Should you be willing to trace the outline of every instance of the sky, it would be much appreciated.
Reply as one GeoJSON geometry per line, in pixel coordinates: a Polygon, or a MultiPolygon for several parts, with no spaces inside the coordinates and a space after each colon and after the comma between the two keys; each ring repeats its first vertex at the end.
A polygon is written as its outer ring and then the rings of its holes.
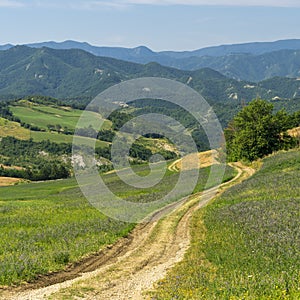
{"type": "Polygon", "coordinates": [[[283,39],[300,38],[300,0],[174,0],[51,0],[0,0],[0,45],[8,43],[19,44],[47,41],[54,41],[75,40],[99,46],[108,46],[135,47],[144,45],[156,51],[169,50],[192,50],[215,45],[240,43],[258,41],[273,41],[283,39]]]}

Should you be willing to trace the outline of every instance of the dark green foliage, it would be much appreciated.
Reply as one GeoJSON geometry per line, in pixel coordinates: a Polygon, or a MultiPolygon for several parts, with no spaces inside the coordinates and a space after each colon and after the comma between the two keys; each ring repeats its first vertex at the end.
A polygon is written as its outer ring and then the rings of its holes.
{"type": "MultiPolygon", "coordinates": [[[[112,142],[116,134],[114,131],[110,130],[102,130],[97,133],[97,132],[91,125],[87,128],[80,128],[76,130],[76,134],[80,136],[88,137],[92,138],[96,138],[102,141],[111,142],[112,142]]],[[[123,120],[122,118],[119,122],[117,119],[112,119],[116,122],[112,124],[119,124],[123,122],[123,120]]],[[[123,117],[123,114],[121,114],[121,117],[123,117]]]]}
{"type": "Polygon", "coordinates": [[[34,95],[25,97],[24,98],[23,100],[27,100],[33,103],[47,105],[56,105],[60,106],[64,105],[64,102],[58,99],[51,97],[40,95],[34,95]]]}
{"type": "Polygon", "coordinates": [[[130,149],[129,154],[131,157],[140,159],[144,161],[149,161],[149,160],[153,154],[151,153],[153,152],[142,145],[141,144],[133,143],[131,148],[130,149]]]}
{"type": "Polygon", "coordinates": [[[105,159],[111,160],[111,146],[109,145],[110,146],[103,148],[105,147],[98,147],[95,149],[95,153],[100,157],[107,158],[105,159]]]}
{"type": "Polygon", "coordinates": [[[117,111],[112,112],[112,114],[107,118],[113,123],[112,125],[112,129],[117,131],[122,128],[122,126],[132,119],[133,117],[133,116],[127,113],[122,112],[117,110],[117,111]]]}
{"type": "Polygon", "coordinates": [[[0,154],[3,155],[19,156],[26,155],[34,157],[41,151],[45,151],[55,155],[59,155],[70,154],[72,150],[72,145],[63,143],[59,144],[51,142],[49,140],[38,142],[34,142],[32,139],[28,140],[19,140],[13,137],[6,137],[1,140],[0,154]]]}
{"type": "Polygon", "coordinates": [[[9,108],[8,103],[6,102],[0,102],[0,115],[1,117],[11,121],[18,122],[20,123],[20,119],[14,116],[13,115],[9,108]]]}
{"type": "Polygon", "coordinates": [[[192,137],[194,140],[196,144],[197,148],[199,152],[205,151],[210,149],[209,144],[209,142],[206,134],[204,130],[200,127],[199,129],[196,129],[192,131],[192,137]]]}
{"type": "Polygon", "coordinates": [[[290,120],[290,128],[297,127],[299,127],[300,125],[300,109],[299,111],[294,113],[294,114],[291,115],[290,120]]]}
{"type": "Polygon", "coordinates": [[[241,111],[237,115],[229,125],[225,132],[227,147],[228,159],[232,161],[243,160],[253,161],[258,158],[261,158],[278,150],[291,147],[295,145],[295,141],[285,133],[287,129],[291,128],[291,122],[290,117],[286,112],[282,110],[273,115],[273,105],[261,99],[257,99],[253,101],[241,111]]]}
{"type": "Polygon", "coordinates": [[[32,168],[28,167],[25,169],[15,169],[11,168],[8,169],[0,166],[0,176],[8,177],[21,178],[27,179],[33,181],[48,180],[52,180],[64,178],[68,178],[70,176],[70,172],[69,167],[62,163],[58,161],[53,161],[49,162],[42,160],[35,164],[32,168]]]}
{"type": "Polygon", "coordinates": [[[114,131],[110,130],[102,130],[98,132],[97,139],[108,142],[112,142],[116,134],[114,131]]]}
{"type": "Polygon", "coordinates": [[[0,176],[4,176],[29,179],[30,180],[50,180],[62,178],[66,178],[70,176],[70,167],[60,159],[62,155],[71,155],[72,144],[57,144],[49,141],[35,142],[32,139],[28,140],[19,140],[13,137],[6,137],[1,139],[0,156],[9,157],[9,159],[2,159],[2,163],[6,165],[11,165],[13,164],[22,166],[23,169],[0,168],[0,176]],[[45,153],[42,156],[41,153],[45,153]]]}

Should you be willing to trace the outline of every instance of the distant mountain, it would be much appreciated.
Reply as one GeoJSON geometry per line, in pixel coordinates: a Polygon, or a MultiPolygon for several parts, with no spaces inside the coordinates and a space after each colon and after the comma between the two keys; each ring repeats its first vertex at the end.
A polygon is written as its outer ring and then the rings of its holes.
{"type": "MultiPolygon", "coordinates": [[[[126,61],[144,64],[155,62],[159,64],[184,70],[195,70],[206,67],[214,69],[231,78],[252,81],[256,82],[276,76],[291,77],[299,77],[299,62],[300,40],[285,40],[273,42],[265,42],[218,46],[205,48],[193,51],[187,51],[179,52],[171,51],[155,52],[144,46],[133,48],[109,47],[99,47],[84,43],[73,41],[67,41],[59,43],[55,42],[47,42],[31,44],[26,45],[32,48],[41,48],[46,47],[59,50],[81,49],[97,56],[109,57],[126,61]]],[[[0,50],[6,50],[14,46],[8,44],[0,47],[0,50]]]]}
{"type": "Polygon", "coordinates": [[[87,51],[95,55],[111,57],[123,60],[136,59],[140,62],[143,58],[146,63],[152,61],[145,61],[154,57],[158,59],[171,58],[180,59],[194,57],[210,56],[217,57],[235,54],[245,54],[260,55],[266,53],[282,50],[300,50],[300,39],[290,39],[288,40],[283,40],[272,42],[258,42],[238,44],[216,46],[204,48],[192,51],[167,51],[155,52],[144,46],[140,46],[135,48],[109,47],[103,47],[93,46],[84,42],[78,42],[70,40],[58,43],[53,41],[49,42],[36,43],[32,44],[27,44],[27,46],[37,48],[47,47],[55,49],[79,49],[87,51]]]}
{"type": "Polygon", "coordinates": [[[133,48],[111,47],[101,47],[93,46],[87,43],[83,42],[78,42],[69,40],[59,43],[51,41],[52,42],[47,42],[31,44],[27,44],[26,46],[34,48],[39,48],[46,47],[54,49],[62,49],[66,50],[71,49],[80,49],[88,52],[94,55],[99,56],[110,57],[122,60],[144,63],[155,61],[153,58],[159,56],[159,54],[154,52],[148,48],[144,46],[133,48]]]}
{"type": "Polygon", "coordinates": [[[288,39],[286,40],[281,40],[273,42],[257,42],[237,44],[216,46],[203,48],[198,50],[192,51],[177,52],[171,51],[159,52],[162,54],[175,58],[179,59],[191,57],[213,56],[217,57],[235,54],[249,54],[258,55],[275,51],[284,50],[300,50],[300,39],[288,39]]]}
{"type": "Polygon", "coordinates": [[[0,51],[7,50],[13,47],[15,47],[11,44],[6,44],[4,45],[0,45],[0,51]]]}
{"type": "Polygon", "coordinates": [[[227,77],[211,69],[207,68],[195,71],[185,71],[163,66],[157,63],[150,63],[145,65],[123,61],[106,57],[99,57],[79,49],[61,50],[51,49],[46,47],[37,49],[24,46],[17,46],[5,51],[0,51],[0,95],[14,95],[19,96],[37,94],[60,98],[79,97],[93,97],[108,87],[125,80],[141,77],[164,77],[186,83],[200,92],[212,102],[216,103],[239,102],[243,99],[249,101],[258,95],[269,100],[280,98],[295,98],[300,96],[300,81],[293,79],[276,79],[276,83],[272,85],[272,80],[261,82],[257,84],[246,81],[238,81],[227,77]]]}
{"type": "Polygon", "coordinates": [[[277,76],[286,77],[293,77],[297,78],[300,77],[300,50],[282,50],[259,55],[245,54],[237,54],[218,57],[205,56],[201,57],[195,57],[183,59],[178,59],[171,64],[171,66],[180,69],[195,70],[206,67],[211,68],[229,77],[239,80],[247,80],[256,82],[277,76]]]}

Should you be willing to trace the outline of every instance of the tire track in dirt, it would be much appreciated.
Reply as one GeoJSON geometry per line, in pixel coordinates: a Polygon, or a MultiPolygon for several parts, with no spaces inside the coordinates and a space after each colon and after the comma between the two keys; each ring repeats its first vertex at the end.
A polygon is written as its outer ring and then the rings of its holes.
{"type": "Polygon", "coordinates": [[[154,283],[166,275],[167,270],[183,259],[184,255],[190,244],[189,228],[191,216],[195,210],[205,206],[215,197],[217,193],[221,193],[230,186],[245,179],[254,173],[253,169],[236,163],[231,165],[238,170],[238,175],[231,181],[222,185],[220,190],[216,187],[183,199],[180,206],[162,219],[157,221],[155,217],[166,209],[170,210],[172,205],[157,212],[153,216],[154,221],[138,225],[128,237],[120,239],[116,244],[108,247],[103,251],[72,266],[62,272],[41,276],[37,281],[15,289],[6,290],[1,294],[1,299],[31,300],[46,299],[52,295],[52,299],[79,299],[78,294],[81,299],[145,299],[144,292],[150,289],[154,283]]]}

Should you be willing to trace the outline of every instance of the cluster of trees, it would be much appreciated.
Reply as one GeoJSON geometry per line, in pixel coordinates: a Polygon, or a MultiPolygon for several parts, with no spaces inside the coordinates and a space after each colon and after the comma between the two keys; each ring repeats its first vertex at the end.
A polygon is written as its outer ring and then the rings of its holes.
{"type": "Polygon", "coordinates": [[[131,114],[119,111],[120,110],[115,110],[117,111],[113,111],[108,118],[112,123],[112,129],[117,131],[118,130],[123,127],[124,123],[125,124],[133,118],[133,117],[131,114]]]}
{"type": "Polygon", "coordinates": [[[10,110],[8,105],[7,102],[0,102],[0,115],[1,117],[11,121],[17,122],[21,122],[20,121],[17,117],[14,116],[10,110]]]}
{"type": "Polygon", "coordinates": [[[80,128],[76,130],[76,134],[80,136],[88,137],[93,138],[97,137],[96,138],[102,141],[111,142],[112,142],[116,134],[114,131],[110,130],[100,130],[98,133],[90,124],[89,127],[85,128],[80,128]]]}
{"type": "Polygon", "coordinates": [[[177,158],[177,154],[174,152],[162,149],[159,150],[154,152],[147,148],[143,145],[138,143],[133,143],[130,149],[129,154],[130,156],[139,160],[145,161],[149,161],[151,157],[155,154],[160,154],[164,159],[168,160],[177,158]]]}
{"type": "Polygon", "coordinates": [[[0,176],[4,176],[29,179],[30,180],[49,180],[69,177],[71,167],[60,158],[65,155],[70,155],[72,150],[72,145],[64,143],[59,144],[48,141],[34,142],[32,139],[28,140],[19,140],[13,137],[5,137],[1,139],[0,155],[6,158],[2,159],[3,164],[7,166],[18,165],[22,167],[17,169],[11,168],[6,168],[2,167],[0,171],[0,176]]]}
{"type": "Polygon", "coordinates": [[[227,158],[231,161],[244,160],[253,161],[279,150],[293,148],[296,144],[296,140],[287,134],[287,130],[297,126],[299,126],[299,112],[289,115],[285,110],[281,110],[276,113],[273,112],[273,104],[270,103],[261,99],[256,99],[243,108],[229,124],[228,128],[225,131],[225,135],[227,147],[227,158]]]}
{"type": "Polygon", "coordinates": [[[65,164],[61,162],[57,161],[48,161],[42,160],[39,165],[35,165],[31,167],[27,166],[27,167],[23,169],[5,168],[2,166],[0,166],[0,176],[19,178],[27,179],[32,181],[47,180],[52,180],[64,178],[68,178],[70,175],[70,171],[69,167],[65,164]]]}
{"type": "Polygon", "coordinates": [[[69,154],[72,152],[72,145],[67,143],[59,143],[61,144],[56,143],[46,140],[39,142],[35,142],[31,139],[27,140],[20,140],[13,137],[5,137],[1,139],[0,155],[12,157],[18,157],[25,156],[34,158],[38,155],[40,151],[44,151],[50,154],[56,155],[60,155],[69,154]]]}
{"type": "Polygon", "coordinates": [[[62,133],[66,135],[72,135],[74,134],[74,130],[69,128],[66,126],[62,126],[59,124],[51,125],[53,124],[48,124],[47,127],[49,131],[54,131],[60,133],[62,133]]]}
{"type": "Polygon", "coordinates": [[[70,169],[65,163],[57,161],[47,161],[43,160],[39,165],[35,166],[35,168],[26,168],[24,178],[35,181],[40,180],[52,180],[64,178],[68,178],[70,175],[70,169]]]}

